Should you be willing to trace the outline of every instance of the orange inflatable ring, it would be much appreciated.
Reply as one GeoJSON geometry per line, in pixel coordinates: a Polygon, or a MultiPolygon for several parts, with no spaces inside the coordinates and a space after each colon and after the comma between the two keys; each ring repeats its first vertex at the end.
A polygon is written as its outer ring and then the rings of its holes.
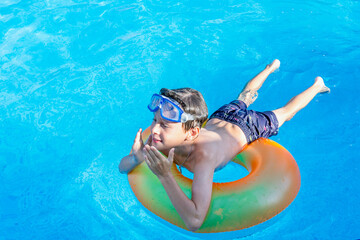
{"type": "MultiPolygon", "coordinates": [[[[237,155],[232,161],[241,165],[246,168],[249,172],[247,176],[236,181],[223,183],[213,183],[212,197],[208,213],[202,226],[195,232],[204,233],[210,233],[231,231],[244,229],[261,223],[275,216],[286,208],[295,198],[300,188],[300,175],[298,167],[292,155],[283,147],[272,140],[261,138],[246,146],[244,150],[237,155]]],[[[188,230],[180,216],[176,211],[159,180],[151,171],[145,163],[145,161],[128,174],[128,179],[131,187],[135,195],[142,204],[149,210],[169,222],[179,227],[188,230]]],[[[178,170],[174,164],[171,170],[173,175],[180,187],[189,198],[191,198],[191,192],[192,180],[182,175],[178,170]]],[[[144,131],[143,136],[145,141],[151,133],[149,128],[144,131]]]]}

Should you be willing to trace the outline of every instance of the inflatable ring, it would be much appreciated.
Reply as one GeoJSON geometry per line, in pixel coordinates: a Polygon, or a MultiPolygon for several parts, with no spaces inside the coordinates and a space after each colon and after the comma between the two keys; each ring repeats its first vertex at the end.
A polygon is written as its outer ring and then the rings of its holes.
{"type": "MultiPolygon", "coordinates": [[[[298,167],[292,155],[283,147],[272,140],[261,138],[246,146],[244,150],[237,155],[232,161],[241,165],[246,168],[249,172],[247,176],[236,181],[223,183],[213,183],[212,197],[209,210],[203,224],[196,232],[201,233],[210,233],[231,231],[244,229],[261,223],[275,216],[285,209],[295,198],[300,188],[300,175],[298,167]]],[[[128,180],[133,191],[138,200],[150,211],[167,221],[181,228],[188,230],[180,216],[176,211],[171,202],[165,190],[156,175],[154,175],[145,163],[145,161],[128,174],[128,180]]],[[[182,175],[178,170],[174,164],[171,170],[174,177],[180,187],[189,198],[191,198],[191,192],[192,180],[182,175]]],[[[147,139],[150,134],[149,128],[143,132],[143,139],[147,139]]]]}

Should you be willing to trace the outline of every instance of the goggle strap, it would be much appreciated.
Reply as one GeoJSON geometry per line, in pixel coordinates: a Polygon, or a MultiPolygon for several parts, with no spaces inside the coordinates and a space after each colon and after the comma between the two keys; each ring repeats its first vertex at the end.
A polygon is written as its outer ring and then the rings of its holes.
{"type": "Polygon", "coordinates": [[[184,123],[188,121],[193,120],[195,119],[193,115],[189,114],[184,112],[181,116],[181,122],[184,123]]]}

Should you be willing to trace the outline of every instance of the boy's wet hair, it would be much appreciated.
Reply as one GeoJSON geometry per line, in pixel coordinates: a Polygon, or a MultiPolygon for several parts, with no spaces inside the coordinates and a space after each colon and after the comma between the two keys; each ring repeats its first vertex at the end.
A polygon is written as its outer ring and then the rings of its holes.
{"type": "Polygon", "coordinates": [[[162,88],[160,91],[160,95],[162,95],[172,99],[179,103],[181,108],[187,113],[192,114],[195,118],[195,120],[191,120],[183,123],[183,127],[185,131],[189,130],[196,127],[202,127],[203,123],[207,120],[208,114],[208,109],[204,99],[201,93],[195,89],[189,88],[170,89],[162,88]]]}

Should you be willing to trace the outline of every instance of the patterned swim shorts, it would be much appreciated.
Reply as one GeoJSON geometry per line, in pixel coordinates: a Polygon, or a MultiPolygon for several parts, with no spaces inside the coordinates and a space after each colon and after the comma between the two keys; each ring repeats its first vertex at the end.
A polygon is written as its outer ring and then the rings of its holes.
{"type": "Polygon", "coordinates": [[[254,111],[252,110],[248,110],[246,105],[243,101],[239,100],[235,100],[230,103],[223,106],[216,111],[211,115],[209,119],[216,118],[221,120],[226,121],[239,126],[244,133],[247,139],[247,142],[250,143],[261,137],[268,138],[278,134],[279,127],[278,121],[275,114],[271,111],[261,112],[254,111]]]}

